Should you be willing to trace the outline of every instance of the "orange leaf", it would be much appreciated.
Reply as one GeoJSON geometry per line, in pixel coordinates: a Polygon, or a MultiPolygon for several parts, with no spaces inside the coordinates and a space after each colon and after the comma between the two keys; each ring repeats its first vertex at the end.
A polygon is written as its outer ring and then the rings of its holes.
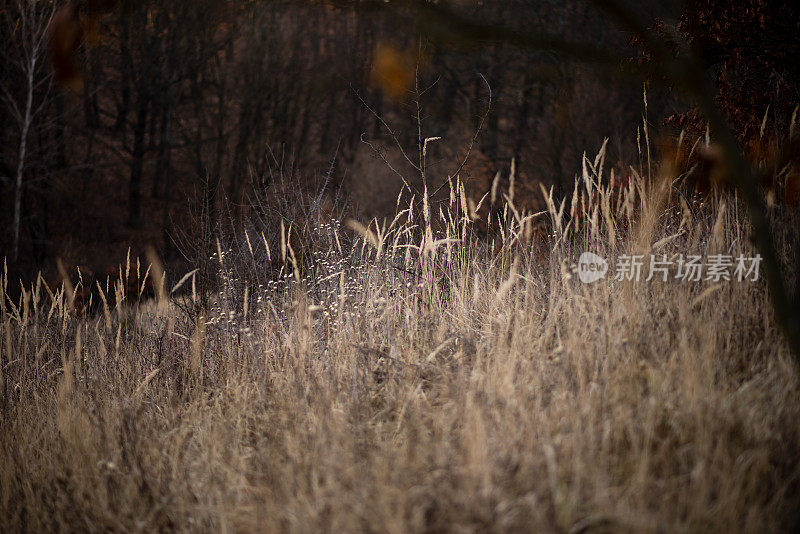
{"type": "Polygon", "coordinates": [[[414,74],[413,60],[390,45],[379,44],[375,52],[371,74],[372,81],[390,97],[395,100],[401,100],[408,92],[413,82],[414,74]]]}

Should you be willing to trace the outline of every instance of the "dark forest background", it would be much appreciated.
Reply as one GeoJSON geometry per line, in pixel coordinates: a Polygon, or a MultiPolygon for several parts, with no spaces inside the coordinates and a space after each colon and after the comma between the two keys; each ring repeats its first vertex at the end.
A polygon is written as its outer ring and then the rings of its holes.
{"type": "MultiPolygon", "coordinates": [[[[554,54],[482,42],[463,47],[444,46],[395,12],[363,9],[361,2],[238,1],[194,0],[123,2],[97,16],[76,6],[78,44],[72,57],[53,57],[51,20],[63,15],[63,2],[4,1],[0,23],[0,229],[0,253],[19,274],[52,269],[55,257],[100,273],[124,260],[129,246],[136,255],[149,243],[171,264],[191,262],[198,240],[209,240],[215,228],[240,224],[304,204],[304,191],[326,207],[325,213],[376,217],[392,213],[403,185],[398,173],[415,180],[397,145],[414,154],[421,138],[442,137],[428,149],[431,183],[436,187],[471,150],[460,175],[472,196],[483,196],[498,171],[506,181],[514,160],[519,203],[532,208],[539,199],[539,182],[567,195],[585,152],[593,156],[608,137],[607,163],[623,167],[637,159],[644,120],[655,141],[682,131],[702,136],[703,122],[666,87],[633,80],[612,69],[600,69],[554,54]],[[75,72],[55,78],[53,64],[75,61],[75,72]]],[[[779,137],[787,128],[797,99],[798,12],[789,2],[661,2],[646,0],[628,6],[658,31],[697,48],[714,76],[723,109],[742,136],[756,137],[766,112],[769,131],[779,137]]],[[[648,62],[631,36],[617,29],[593,4],[576,0],[450,2],[446,7],[471,20],[534,34],[545,33],[615,52],[633,62],[648,62]]]]}

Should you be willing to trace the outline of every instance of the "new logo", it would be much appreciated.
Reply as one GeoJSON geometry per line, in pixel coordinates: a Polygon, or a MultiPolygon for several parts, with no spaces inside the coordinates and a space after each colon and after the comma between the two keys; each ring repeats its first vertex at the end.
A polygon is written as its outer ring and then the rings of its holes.
{"type": "Polygon", "coordinates": [[[608,264],[606,260],[599,256],[591,252],[583,252],[579,258],[578,263],[578,276],[581,282],[588,284],[604,278],[608,270],[608,264]]]}

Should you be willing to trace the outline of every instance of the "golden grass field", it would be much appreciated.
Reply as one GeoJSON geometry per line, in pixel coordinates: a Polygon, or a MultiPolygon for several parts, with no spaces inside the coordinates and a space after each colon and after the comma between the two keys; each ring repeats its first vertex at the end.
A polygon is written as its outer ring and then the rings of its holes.
{"type": "Polygon", "coordinates": [[[310,229],[324,245],[302,256],[315,258],[312,269],[303,267],[288,244],[270,254],[287,260],[278,283],[259,271],[259,240],[249,235],[240,249],[222,243],[215,257],[219,287],[201,313],[191,277],[169,298],[169,286],[156,301],[100,308],[96,315],[80,317],[70,311],[70,289],[59,288],[51,298],[41,283],[28,288],[16,303],[2,295],[0,441],[0,531],[436,532],[764,532],[797,529],[800,464],[800,390],[797,370],[773,320],[763,282],[617,282],[612,274],[589,286],[578,281],[572,266],[585,249],[610,259],[623,254],[753,254],[742,212],[734,196],[721,194],[690,205],[670,187],[669,169],[632,175],[621,190],[600,186],[599,167],[590,164],[577,186],[588,202],[564,205],[549,199],[547,213],[531,216],[514,209],[511,192],[494,191],[496,237],[474,238],[469,205],[455,183],[450,205],[427,219],[401,212],[396,220],[351,231],[334,224],[310,229]],[[547,240],[530,243],[533,226],[546,222],[547,240]]]}

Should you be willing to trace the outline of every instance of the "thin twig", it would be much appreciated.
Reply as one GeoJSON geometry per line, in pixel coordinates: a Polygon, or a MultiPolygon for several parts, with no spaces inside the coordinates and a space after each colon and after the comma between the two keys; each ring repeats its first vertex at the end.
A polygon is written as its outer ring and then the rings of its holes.
{"type": "MultiPolygon", "coordinates": [[[[456,177],[467,163],[476,142],[479,136],[491,110],[493,99],[493,93],[490,84],[483,74],[479,73],[478,74],[484,81],[489,92],[486,110],[482,117],[469,145],[465,156],[463,160],[453,173],[449,174],[447,181],[443,182],[431,196],[434,197],[449,183],[452,178],[456,177]]],[[[466,183],[468,179],[463,182],[466,183]]]]}

